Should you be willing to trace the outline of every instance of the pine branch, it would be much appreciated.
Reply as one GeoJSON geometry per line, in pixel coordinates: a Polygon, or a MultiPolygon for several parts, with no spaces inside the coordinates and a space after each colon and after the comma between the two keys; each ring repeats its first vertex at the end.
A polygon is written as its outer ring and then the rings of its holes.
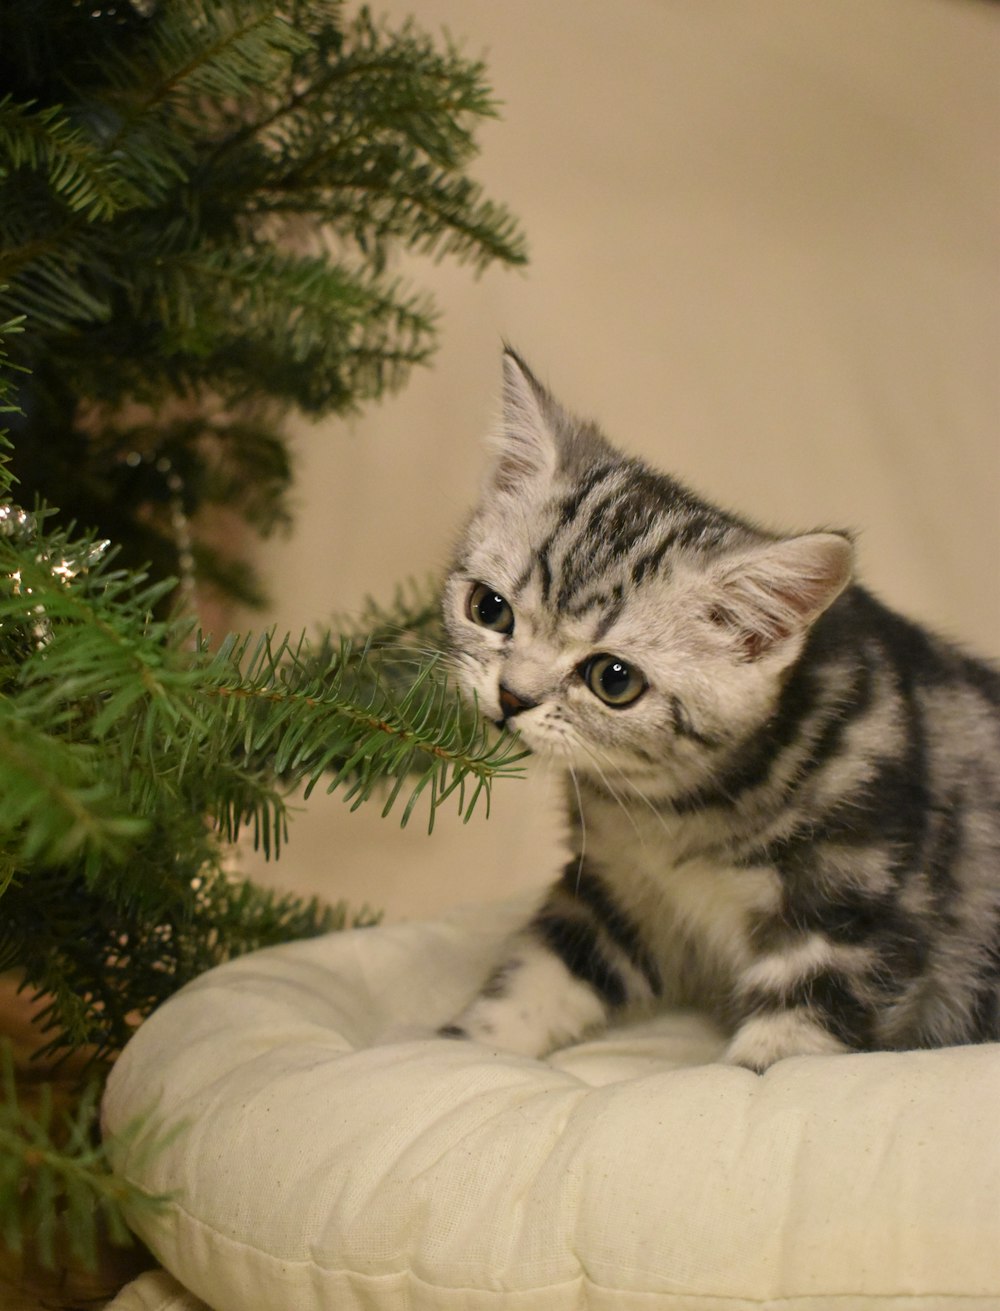
{"type": "Polygon", "coordinates": [[[518,771],[513,738],[497,738],[464,708],[443,677],[440,657],[409,652],[395,660],[390,649],[345,640],[310,643],[229,637],[214,653],[203,642],[191,651],[189,624],[149,619],[164,587],[113,568],[115,554],[99,552],[92,537],[74,542],[58,531],[23,545],[0,538],[0,575],[18,576],[18,587],[0,598],[0,623],[21,641],[0,666],[0,690],[17,691],[16,711],[0,721],[11,748],[5,783],[12,801],[1,830],[21,858],[87,858],[87,869],[100,854],[105,870],[127,859],[145,829],[139,818],[156,816],[164,799],[197,815],[208,809],[228,833],[238,832],[244,814],[276,813],[281,791],[303,782],[310,792],[324,776],[357,806],[388,779],[389,807],[404,796],[403,822],[426,792],[430,825],[439,806],[455,793],[467,819],[478,799],[488,801],[492,780],[518,771]],[[236,787],[218,800],[220,783],[235,769],[243,771],[253,804],[236,787]]]}
{"type": "Polygon", "coordinates": [[[317,4],[312,0],[296,0],[290,7],[293,26],[310,37],[311,46],[296,59],[285,83],[278,83],[278,94],[221,141],[206,160],[213,171],[256,139],[278,158],[309,157],[311,144],[330,145],[331,138],[357,143],[366,134],[390,129],[442,166],[463,167],[477,154],[471,126],[475,118],[496,117],[497,105],[486,87],[484,64],[466,59],[449,40],[443,52],[409,20],[395,33],[375,23],[366,5],[344,32],[340,20],[341,4],[317,4]]]}
{"type": "Polygon", "coordinates": [[[170,849],[172,834],[161,828],[155,833],[165,860],[148,844],[135,852],[148,869],[149,885],[140,895],[123,884],[92,885],[77,873],[37,870],[16,877],[4,898],[4,919],[0,929],[0,959],[9,968],[16,964],[40,1009],[35,1023],[48,1040],[36,1053],[37,1060],[80,1053],[92,1064],[102,1062],[122,1048],[140,1021],[184,984],[208,969],[244,953],[281,942],[374,923],[378,917],[365,908],[350,915],[343,903],[330,906],[261,888],[170,849]]]}
{"type": "Polygon", "coordinates": [[[80,853],[89,858],[121,859],[147,825],[143,819],[123,814],[113,789],[98,775],[98,757],[94,748],[64,740],[26,720],[9,698],[0,698],[0,797],[4,798],[0,821],[0,842],[18,860],[59,862],[80,853]]]}
{"type": "Polygon", "coordinates": [[[290,59],[309,44],[285,19],[272,0],[241,0],[241,4],[217,3],[207,6],[195,0],[162,0],[139,49],[109,50],[100,66],[108,84],[94,106],[108,153],[124,159],[138,180],[149,203],[163,199],[174,184],[186,181],[197,154],[197,142],[209,124],[225,113],[224,106],[256,95],[287,70],[290,59]]]}
{"type": "MultiPolygon", "coordinates": [[[[180,451],[175,409],[266,405],[274,436],[289,407],[318,415],[345,413],[399,385],[433,354],[438,322],[429,298],[384,275],[393,247],[467,262],[477,271],[492,262],[523,263],[525,245],[513,217],[468,176],[478,124],[497,113],[482,63],[407,23],[393,32],[363,11],[349,22],[336,0],[159,1],[147,10],[8,2],[0,21],[0,228],[0,314],[26,313],[32,327],[11,353],[32,371],[15,424],[17,470],[29,501],[36,495],[120,543],[127,566],[151,565],[157,578],[181,572],[180,548],[172,539],[150,481],[137,499],[119,457],[93,431],[124,428],[137,403],[164,420],[150,423],[142,453],[154,465],[169,445],[172,469],[184,468],[185,511],[194,525],[209,495],[211,459],[193,428],[180,451]]],[[[278,518],[284,487],[275,485],[257,496],[251,523],[278,518]]],[[[213,550],[195,553],[220,588],[239,577],[213,550]]]]}
{"type": "Polygon", "coordinates": [[[524,755],[511,736],[495,738],[484,724],[471,717],[441,675],[439,658],[425,659],[398,699],[381,670],[392,661],[343,639],[324,668],[319,669],[302,642],[294,650],[287,638],[277,645],[266,635],[253,648],[248,641],[229,640],[219,649],[211,671],[216,683],[205,691],[222,699],[228,726],[241,732],[247,756],[270,758],[277,773],[289,783],[305,783],[305,796],[328,774],[327,792],[342,788],[355,810],[387,779],[392,782],[382,813],[388,814],[408,785],[409,791],[400,822],[406,825],[420,796],[427,792],[429,830],[440,805],[457,792],[459,807],[467,821],[481,796],[488,806],[492,780],[517,774],[524,755]],[[466,800],[466,782],[472,795],[466,800]]]}
{"type": "Polygon", "coordinates": [[[149,1195],[109,1171],[109,1156],[126,1145],[146,1159],[164,1148],[168,1139],[154,1137],[136,1148],[141,1126],[137,1120],[112,1143],[100,1144],[97,1139],[98,1082],[92,1080],[71,1110],[57,1109],[62,1099],[51,1084],[43,1083],[36,1088],[37,1107],[29,1110],[19,1097],[10,1050],[6,1043],[0,1043],[0,1239],[8,1251],[21,1253],[29,1241],[46,1269],[52,1269],[63,1247],[87,1269],[96,1267],[99,1237],[105,1232],[115,1245],[126,1246],[133,1242],[122,1211],[153,1211],[163,1206],[168,1198],[149,1195]]]}
{"type": "Polygon", "coordinates": [[[460,173],[477,153],[471,126],[476,119],[495,116],[498,108],[485,87],[483,64],[466,60],[451,42],[441,52],[409,22],[395,34],[376,26],[366,8],[358,15],[335,65],[313,69],[308,53],[299,63],[310,67],[308,104],[297,91],[251,126],[245,125],[218,149],[212,164],[222,163],[255,138],[275,161],[274,171],[261,190],[261,211],[274,214],[318,213],[335,231],[376,255],[386,240],[398,240],[425,253],[468,259],[479,269],[495,258],[514,264],[525,262],[525,245],[509,212],[484,199],[482,189],[460,173]]]}
{"type": "Polygon", "coordinates": [[[107,263],[103,253],[74,233],[72,221],[43,237],[31,234],[45,229],[33,227],[32,206],[29,198],[20,208],[18,219],[9,225],[0,250],[0,278],[11,284],[0,296],[0,304],[5,310],[26,319],[30,313],[33,330],[59,333],[78,329],[80,325],[105,323],[111,316],[110,300],[103,288],[95,288],[107,263]]]}
{"type": "Polygon", "coordinates": [[[62,106],[38,107],[31,103],[18,104],[8,95],[0,101],[0,170],[44,171],[54,196],[60,198],[71,211],[79,211],[87,221],[100,222],[112,218],[119,212],[142,202],[142,195],[123,175],[117,162],[80,127],[72,125],[62,106]]]}
{"type": "MultiPolygon", "coordinates": [[[[14,381],[10,374],[15,371],[24,372],[10,361],[7,346],[7,340],[23,331],[23,317],[19,316],[0,323],[0,414],[10,415],[20,413],[20,408],[16,402],[14,381]]],[[[11,446],[5,431],[0,431],[0,498],[6,498],[10,492],[14,480],[9,469],[11,446]]],[[[4,291],[4,287],[0,286],[0,294],[4,291]]]]}
{"type": "MultiPolygon", "coordinates": [[[[422,804],[430,817],[448,800],[467,817],[520,762],[513,739],[495,736],[447,683],[435,606],[416,593],[318,640],[229,638],[215,651],[168,609],[182,548],[172,522],[198,523],[199,510],[225,502],[267,532],[284,521],[290,462],[280,424],[289,409],[341,414],[401,383],[435,346],[436,316],[428,300],[384,274],[394,246],[471,262],[522,263],[525,246],[513,219],[467,176],[479,123],[496,112],[482,64],[406,25],[392,33],[363,13],[347,22],[340,0],[176,0],[103,6],[9,0],[0,7],[0,401],[15,438],[13,464],[0,437],[0,969],[16,969],[35,1000],[44,1056],[102,1062],[121,1048],[139,1020],[200,971],[256,947],[373,919],[256,888],[226,873],[228,845],[245,832],[273,856],[286,840],[289,789],[328,786],[354,807],[371,798],[407,822],[422,804]],[[15,405],[10,369],[26,369],[15,405]]],[[[62,1218],[81,1257],[93,1248],[95,1214],[115,1229],[119,1197],[90,1135],[94,1095],[65,1120],[48,1103],[26,1112],[8,1069],[0,1107],[0,1208],[8,1243],[38,1242],[47,1260],[60,1255],[62,1218]]],[[[200,571],[234,592],[236,568],[195,541],[200,571]]]]}
{"type": "Polygon", "coordinates": [[[207,101],[239,100],[287,73],[290,58],[307,51],[311,44],[307,36],[290,23],[271,0],[240,0],[240,4],[223,2],[207,6],[195,0],[174,0],[160,8],[159,21],[150,27],[142,58],[111,59],[106,67],[121,92],[131,98],[138,91],[132,112],[137,118],[161,103],[184,104],[203,115],[207,101]]]}
{"type": "Polygon", "coordinates": [[[167,355],[190,357],[183,366],[193,379],[207,373],[206,363],[216,376],[229,376],[234,391],[242,374],[245,388],[258,386],[263,376],[273,394],[294,393],[303,409],[314,412],[344,407],[341,397],[378,394],[389,378],[401,376],[401,367],[424,359],[430,348],[434,322],[426,298],[406,296],[398,284],[318,258],[262,250],[185,252],[162,260],[131,280],[138,314],[145,318],[151,305],[161,306],[162,348],[167,355]],[[337,331],[331,331],[330,304],[338,305],[337,331]]]}

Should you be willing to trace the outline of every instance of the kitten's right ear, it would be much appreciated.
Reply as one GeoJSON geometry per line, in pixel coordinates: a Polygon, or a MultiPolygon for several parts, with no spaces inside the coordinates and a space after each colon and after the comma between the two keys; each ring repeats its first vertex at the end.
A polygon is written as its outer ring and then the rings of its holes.
{"type": "Polygon", "coordinates": [[[490,442],[494,457],[489,482],[497,491],[521,493],[527,484],[540,478],[547,480],[554,475],[558,461],[556,441],[550,418],[554,404],[546,391],[516,353],[508,347],[503,355],[503,385],[501,421],[490,442]]]}

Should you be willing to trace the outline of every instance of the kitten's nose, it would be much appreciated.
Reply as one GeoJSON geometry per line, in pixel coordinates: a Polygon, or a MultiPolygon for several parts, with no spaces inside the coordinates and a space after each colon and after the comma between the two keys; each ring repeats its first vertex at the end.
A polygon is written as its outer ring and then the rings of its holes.
{"type": "Polygon", "coordinates": [[[537,702],[513,692],[510,688],[501,683],[498,690],[499,694],[499,700],[504,720],[512,718],[523,711],[536,707],[537,702]]]}

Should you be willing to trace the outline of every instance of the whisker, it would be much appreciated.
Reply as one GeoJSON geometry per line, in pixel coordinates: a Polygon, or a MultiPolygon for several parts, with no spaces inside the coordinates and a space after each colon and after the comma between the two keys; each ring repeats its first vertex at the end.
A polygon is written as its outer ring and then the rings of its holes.
{"type": "MultiPolygon", "coordinates": [[[[665,833],[671,837],[676,836],[663,813],[655,804],[624,771],[621,767],[604,754],[603,759],[604,763],[618,774],[623,785],[633,793],[637,799],[645,805],[657,820],[665,833]]],[[[644,840],[634,816],[624,801],[611,785],[600,765],[596,749],[581,741],[581,746],[591,757],[606,787],[628,816],[640,840],[644,840]]]]}
{"type": "Polygon", "coordinates": [[[576,796],[578,813],[580,825],[580,847],[576,875],[576,885],[574,892],[578,895],[586,853],[586,822],[577,775],[572,763],[567,762],[568,771],[576,796]]]}
{"type": "Polygon", "coordinates": [[[629,820],[633,827],[640,842],[644,842],[643,836],[634,815],[617,789],[613,786],[601,767],[601,763],[594,749],[585,742],[579,739],[576,744],[590,757],[596,770],[609,794],[629,820]]]}

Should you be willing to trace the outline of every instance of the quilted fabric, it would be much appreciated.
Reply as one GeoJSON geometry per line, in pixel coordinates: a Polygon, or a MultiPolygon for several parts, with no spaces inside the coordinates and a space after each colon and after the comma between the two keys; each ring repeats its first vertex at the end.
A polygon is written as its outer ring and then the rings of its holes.
{"type": "Polygon", "coordinates": [[[448,1018],[476,986],[501,937],[524,913],[510,906],[473,909],[440,922],[357,931],[259,952],[208,973],[177,995],[142,1026],[113,1071],[103,1110],[111,1135],[142,1114],[145,1129],[115,1156],[118,1172],[171,1200],[160,1213],[136,1212],[135,1226],[173,1277],[215,1311],[468,1311],[506,1307],[535,1311],[737,1311],[878,1308],[993,1310],[1000,1304],[1000,1135],[996,1134],[1000,1048],[803,1058],[780,1062],[763,1077],[712,1062],[723,1046],[718,1034],[693,1014],[672,1014],[624,1028],[540,1062],[460,1042],[413,1036],[448,1018]],[[148,1157],[145,1142],[179,1126],[166,1147],[148,1157]]]}
{"type": "Polygon", "coordinates": [[[109,1304],[107,1311],[208,1311],[204,1303],[185,1290],[165,1271],[145,1272],[133,1281],[109,1304]]]}

